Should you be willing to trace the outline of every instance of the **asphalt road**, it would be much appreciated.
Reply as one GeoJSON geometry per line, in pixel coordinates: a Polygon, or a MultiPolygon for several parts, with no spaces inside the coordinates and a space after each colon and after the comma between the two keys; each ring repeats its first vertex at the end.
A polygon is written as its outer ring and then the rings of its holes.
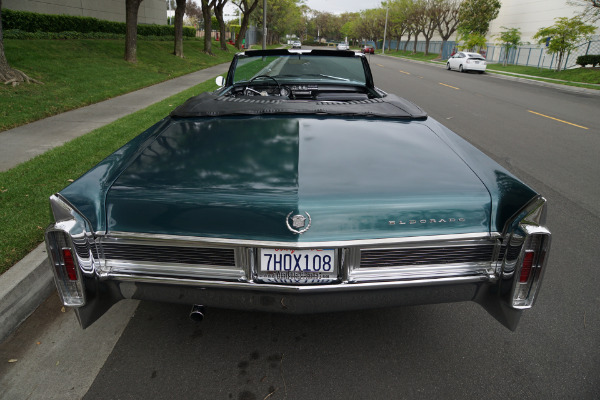
{"type": "MultiPolygon", "coordinates": [[[[391,93],[396,93],[422,106],[428,113],[475,145],[546,196],[549,203],[549,226],[553,234],[553,245],[544,283],[535,307],[524,315],[516,332],[505,329],[474,302],[304,316],[253,313],[211,309],[200,325],[187,320],[188,306],[141,302],[131,319],[115,323],[111,314],[98,321],[97,336],[77,330],[70,331],[65,342],[87,340],[89,345],[61,346],[61,353],[46,361],[49,366],[36,377],[41,380],[57,375],[55,369],[66,363],[79,373],[65,376],[67,384],[58,389],[45,389],[45,398],[126,399],[151,398],[248,399],[319,399],[446,398],[453,399],[557,398],[600,399],[600,276],[596,271],[600,254],[600,179],[600,128],[600,96],[591,96],[498,78],[492,75],[462,74],[434,66],[377,56],[370,57],[376,85],[391,93]],[[104,356],[97,355],[94,345],[115,338],[104,356]]],[[[73,324],[73,313],[59,313],[60,306],[52,299],[41,308],[48,322],[23,328],[27,338],[13,339],[9,345],[37,346],[31,342],[48,333],[41,331],[55,325],[54,312],[67,324],[73,324]]],[[[19,352],[2,345],[0,354],[6,357],[19,352]]],[[[48,342],[59,343],[58,337],[36,345],[41,348],[48,342]]],[[[0,365],[0,374],[9,369],[0,365]]]]}

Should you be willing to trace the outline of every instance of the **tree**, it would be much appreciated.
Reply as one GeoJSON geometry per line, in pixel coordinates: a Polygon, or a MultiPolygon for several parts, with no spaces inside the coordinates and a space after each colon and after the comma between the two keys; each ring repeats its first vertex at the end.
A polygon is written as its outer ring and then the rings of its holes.
{"type": "Polygon", "coordinates": [[[497,36],[499,40],[500,45],[505,49],[505,54],[503,64],[503,66],[506,66],[508,62],[508,58],[510,50],[516,48],[522,44],[521,39],[521,31],[517,28],[509,28],[502,26],[503,31],[497,36]]]}
{"type": "Polygon", "coordinates": [[[23,72],[13,68],[11,68],[5,55],[3,40],[2,15],[1,8],[2,10],[2,0],[0,0],[0,82],[7,84],[11,84],[15,86],[22,82],[32,83],[43,83],[29,77],[23,72]]]}
{"type": "Polygon", "coordinates": [[[212,21],[211,10],[215,4],[216,0],[201,0],[201,5],[203,21],[204,31],[204,52],[210,55],[213,55],[212,50],[212,21]]]}
{"type": "Polygon", "coordinates": [[[436,30],[437,25],[435,4],[434,0],[417,0],[414,18],[414,24],[416,32],[424,35],[426,44],[425,45],[425,50],[424,54],[428,55],[429,45],[431,40],[436,30]]]}
{"type": "Polygon", "coordinates": [[[410,0],[393,0],[386,4],[389,8],[388,29],[390,36],[396,39],[397,46],[396,47],[396,51],[398,51],[401,40],[404,34],[408,33],[409,26],[407,19],[408,9],[414,3],[410,0]]]}
{"type": "Polygon", "coordinates": [[[497,18],[501,5],[500,0],[464,0],[460,6],[459,15],[459,24],[457,29],[460,35],[464,37],[474,33],[483,36],[485,36],[489,30],[489,26],[491,21],[497,18]]]}
{"type": "Polygon", "coordinates": [[[175,38],[174,51],[173,55],[183,58],[183,18],[185,13],[186,7],[186,0],[176,0],[176,6],[174,24],[175,38]]]}
{"type": "Polygon", "coordinates": [[[239,33],[236,39],[235,46],[239,49],[241,49],[242,41],[245,37],[246,32],[248,27],[250,15],[255,10],[258,5],[259,0],[250,0],[253,2],[249,4],[248,0],[238,0],[236,1],[232,0],[233,4],[237,6],[242,14],[242,19],[239,33]]]}
{"type": "Polygon", "coordinates": [[[584,8],[578,16],[584,21],[591,23],[593,23],[600,20],[600,0],[570,0],[566,2],[570,5],[582,7],[584,8]]]}
{"type": "Polygon", "coordinates": [[[461,45],[458,46],[462,50],[467,50],[476,51],[473,49],[480,49],[486,45],[487,41],[485,36],[478,33],[470,33],[461,37],[461,45]]]}
{"type": "Polygon", "coordinates": [[[191,20],[193,25],[197,27],[199,27],[202,21],[202,9],[193,1],[187,1],[186,6],[185,13],[190,20],[191,20]]]}
{"type": "Polygon", "coordinates": [[[143,0],[126,0],[126,28],[125,51],[125,60],[133,63],[137,62],[137,23],[139,6],[143,0]]]}
{"type": "Polygon", "coordinates": [[[442,55],[441,53],[445,47],[448,40],[457,30],[459,22],[459,13],[462,0],[436,0],[436,20],[438,33],[442,39],[442,44],[440,52],[440,59],[442,55]]]}
{"type": "MultiPolygon", "coordinates": [[[[288,34],[293,34],[299,37],[306,26],[303,23],[303,15],[298,0],[269,0],[267,10],[266,20],[268,29],[266,44],[278,43],[280,38],[288,34]]],[[[263,11],[262,2],[260,2],[255,12],[251,18],[251,22],[262,30],[263,26],[263,11]]]]}
{"type": "Polygon", "coordinates": [[[560,17],[555,19],[555,25],[548,27],[544,27],[537,31],[533,38],[538,39],[538,43],[543,44],[550,36],[550,41],[547,49],[549,54],[553,54],[558,53],[558,59],[556,67],[556,71],[560,71],[564,57],[567,52],[575,49],[581,40],[591,40],[590,36],[595,33],[596,27],[592,25],[587,25],[578,17],[569,18],[565,17],[560,17]]]}
{"type": "Polygon", "coordinates": [[[227,51],[227,44],[225,36],[226,36],[226,24],[224,20],[224,6],[227,4],[228,0],[216,0],[213,7],[214,13],[216,18],[218,22],[220,35],[220,46],[221,50],[227,51]]]}

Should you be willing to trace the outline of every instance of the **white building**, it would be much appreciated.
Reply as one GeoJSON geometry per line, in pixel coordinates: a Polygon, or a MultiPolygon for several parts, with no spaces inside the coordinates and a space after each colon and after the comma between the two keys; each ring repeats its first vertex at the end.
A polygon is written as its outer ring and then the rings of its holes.
{"type": "MultiPolygon", "coordinates": [[[[125,22],[125,0],[2,0],[2,8],[21,11],[27,11],[46,14],[62,14],[89,17],[105,20],[125,22]]],[[[143,0],[139,8],[138,15],[138,23],[143,24],[150,24],[167,25],[166,13],[167,5],[164,0],[143,0]]]]}
{"type": "MultiPolygon", "coordinates": [[[[497,18],[491,22],[489,31],[487,38],[489,42],[493,42],[496,35],[503,31],[502,27],[511,28],[519,28],[522,35],[522,41],[525,43],[530,42],[533,44],[537,42],[532,38],[538,30],[543,27],[548,27],[555,24],[555,18],[562,17],[572,17],[581,12],[583,8],[567,4],[567,0],[501,0],[502,5],[497,18]]],[[[600,33],[600,21],[595,24],[598,28],[596,33],[600,33]]]]}

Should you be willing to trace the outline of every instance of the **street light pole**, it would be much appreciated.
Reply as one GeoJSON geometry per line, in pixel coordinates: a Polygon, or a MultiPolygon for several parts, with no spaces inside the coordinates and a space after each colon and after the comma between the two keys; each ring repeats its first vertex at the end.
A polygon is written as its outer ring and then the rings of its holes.
{"type": "Polygon", "coordinates": [[[266,50],[267,29],[267,0],[263,0],[263,31],[262,46],[262,50],[266,50]]]}
{"type": "Polygon", "coordinates": [[[384,34],[382,50],[382,54],[385,54],[385,46],[387,30],[388,17],[389,7],[386,7],[386,17],[385,21],[384,34]]]}

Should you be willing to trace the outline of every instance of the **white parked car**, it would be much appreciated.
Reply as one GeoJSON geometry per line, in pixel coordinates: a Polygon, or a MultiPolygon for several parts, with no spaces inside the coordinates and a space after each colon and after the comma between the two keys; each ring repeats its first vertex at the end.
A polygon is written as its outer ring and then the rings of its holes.
{"type": "Polygon", "coordinates": [[[349,48],[348,44],[344,43],[338,43],[337,46],[337,50],[349,50],[349,48]]]}
{"type": "Polygon", "coordinates": [[[454,55],[448,59],[446,66],[447,70],[457,70],[461,72],[476,71],[480,73],[484,73],[486,69],[486,61],[484,57],[478,53],[466,52],[459,52],[454,55]]]}

